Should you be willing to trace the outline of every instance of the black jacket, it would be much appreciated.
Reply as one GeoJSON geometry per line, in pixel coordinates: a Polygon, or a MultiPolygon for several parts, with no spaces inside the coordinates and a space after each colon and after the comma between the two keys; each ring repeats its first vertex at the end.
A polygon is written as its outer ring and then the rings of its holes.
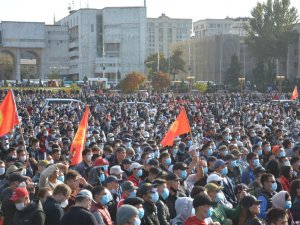
{"type": "Polygon", "coordinates": [[[158,218],[157,208],[155,204],[152,204],[145,201],[143,205],[144,211],[145,212],[144,216],[141,221],[141,225],[160,225],[158,218]]]}
{"type": "Polygon", "coordinates": [[[62,220],[61,221],[61,225],[98,225],[96,220],[93,214],[83,207],[74,206],[72,207],[71,207],[69,212],[63,216],[62,220]]]}
{"type": "Polygon", "coordinates": [[[158,215],[158,217],[160,225],[169,225],[170,223],[170,215],[169,210],[167,206],[163,201],[162,199],[159,199],[157,203],[156,204],[158,215]]]}
{"type": "Polygon", "coordinates": [[[46,216],[45,225],[56,225],[60,224],[60,222],[64,214],[64,211],[60,205],[54,198],[50,197],[48,197],[46,201],[43,205],[44,211],[46,216]]]}
{"type": "Polygon", "coordinates": [[[31,202],[24,210],[20,211],[17,210],[14,215],[12,225],[44,225],[45,221],[45,213],[44,213],[42,205],[40,201],[36,201],[38,202],[31,202]]]}

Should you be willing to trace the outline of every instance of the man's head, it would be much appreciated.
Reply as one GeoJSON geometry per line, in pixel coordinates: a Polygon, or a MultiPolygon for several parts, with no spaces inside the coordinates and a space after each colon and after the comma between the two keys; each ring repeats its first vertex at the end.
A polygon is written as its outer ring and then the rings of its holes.
{"type": "Polygon", "coordinates": [[[209,196],[203,193],[196,196],[193,201],[193,206],[195,210],[195,216],[201,221],[202,221],[206,218],[211,216],[212,209],[211,207],[213,204],[209,196]]]}
{"type": "Polygon", "coordinates": [[[266,221],[267,221],[269,225],[288,225],[288,216],[286,210],[278,208],[272,208],[267,214],[267,216],[266,221]]]}
{"type": "Polygon", "coordinates": [[[9,199],[11,200],[15,203],[16,209],[19,211],[21,211],[30,203],[29,194],[26,188],[20,187],[18,188],[16,188],[13,193],[11,198],[9,199]]]}
{"type": "Polygon", "coordinates": [[[70,187],[72,191],[74,191],[78,190],[79,186],[79,182],[78,177],[79,179],[80,175],[77,171],[73,170],[70,170],[66,173],[64,182],[70,187]]]}
{"type": "Polygon", "coordinates": [[[247,158],[247,162],[248,162],[250,167],[253,168],[257,167],[259,164],[259,158],[257,153],[251,152],[249,154],[248,152],[247,158]]]}
{"type": "Polygon", "coordinates": [[[93,198],[92,193],[88,190],[82,190],[77,194],[75,202],[75,205],[80,206],[89,210],[91,206],[92,201],[94,201],[93,198]]]}
{"type": "Polygon", "coordinates": [[[159,197],[159,196],[156,189],[153,184],[148,183],[144,183],[138,188],[137,192],[137,196],[143,198],[143,200],[151,204],[155,204],[158,201],[159,197]]]}
{"type": "Polygon", "coordinates": [[[122,205],[117,211],[117,225],[132,225],[136,224],[135,221],[138,220],[140,224],[140,220],[138,217],[139,212],[137,208],[131,205],[122,205]]]}
{"type": "Polygon", "coordinates": [[[277,184],[274,176],[270,173],[266,173],[261,176],[261,183],[264,189],[269,192],[271,193],[277,189],[277,184]]]}
{"type": "Polygon", "coordinates": [[[91,149],[87,148],[85,148],[82,152],[82,157],[83,161],[84,161],[88,164],[90,164],[92,160],[92,156],[93,154],[91,149]]]}
{"type": "Polygon", "coordinates": [[[169,190],[171,193],[175,193],[179,190],[180,184],[180,179],[176,174],[170,173],[165,177],[165,178],[167,182],[167,186],[169,190]]]}
{"type": "Polygon", "coordinates": [[[213,183],[208,183],[205,187],[207,193],[213,202],[219,202],[221,199],[221,195],[220,197],[221,192],[219,191],[223,190],[223,187],[221,186],[219,186],[213,183]]]}
{"type": "Polygon", "coordinates": [[[131,181],[124,181],[121,186],[122,190],[122,194],[126,196],[126,198],[129,197],[135,197],[136,195],[136,189],[137,189],[131,181]]]}
{"type": "Polygon", "coordinates": [[[60,184],[58,185],[57,185],[53,191],[53,198],[61,204],[64,203],[66,204],[62,204],[66,207],[68,205],[67,203],[72,191],[68,185],[64,184],[60,184]]]}

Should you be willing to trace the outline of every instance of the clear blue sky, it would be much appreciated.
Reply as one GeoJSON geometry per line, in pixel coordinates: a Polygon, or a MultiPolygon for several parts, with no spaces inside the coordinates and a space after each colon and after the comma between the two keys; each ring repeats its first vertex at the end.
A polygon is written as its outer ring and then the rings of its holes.
{"type": "MultiPolygon", "coordinates": [[[[65,0],[0,0],[0,21],[34,21],[45,22],[48,24],[53,24],[54,13],[57,21],[68,14],[68,6],[74,2],[74,8],[86,7],[87,5],[91,8],[100,8],[112,6],[142,6],[145,0],[65,0]]],[[[194,21],[209,18],[225,18],[226,16],[233,17],[243,17],[250,16],[251,9],[255,6],[258,1],[256,0],[147,0],[147,17],[158,17],[163,13],[172,18],[190,18],[194,21]]],[[[300,12],[300,0],[291,0],[292,5],[296,7],[300,12]]]]}

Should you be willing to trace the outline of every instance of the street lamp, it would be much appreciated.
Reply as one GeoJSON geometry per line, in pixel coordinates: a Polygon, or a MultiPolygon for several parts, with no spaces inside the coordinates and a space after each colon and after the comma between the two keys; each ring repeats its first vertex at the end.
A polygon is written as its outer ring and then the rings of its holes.
{"type": "Polygon", "coordinates": [[[276,76],[276,77],[279,83],[279,92],[281,96],[282,90],[282,83],[285,78],[285,76],[280,75],[276,76]]]}
{"type": "Polygon", "coordinates": [[[189,80],[190,94],[192,90],[193,81],[195,78],[195,76],[187,76],[187,80],[189,80]]]}
{"type": "Polygon", "coordinates": [[[238,80],[240,84],[241,92],[241,96],[243,93],[243,86],[245,82],[245,77],[239,77],[238,80]]]}

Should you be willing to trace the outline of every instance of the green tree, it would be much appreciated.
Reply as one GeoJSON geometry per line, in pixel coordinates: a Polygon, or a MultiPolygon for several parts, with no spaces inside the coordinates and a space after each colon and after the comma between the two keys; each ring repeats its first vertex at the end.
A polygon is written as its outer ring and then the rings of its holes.
{"type": "Polygon", "coordinates": [[[231,58],[231,62],[229,68],[226,70],[225,75],[224,83],[230,86],[234,87],[238,85],[239,83],[238,79],[241,75],[241,63],[240,63],[236,54],[233,54],[231,58]]]}
{"type": "Polygon", "coordinates": [[[146,76],[140,73],[136,72],[131,72],[133,73],[128,74],[121,80],[120,81],[120,87],[123,92],[133,92],[137,91],[140,87],[141,86],[146,82],[146,76]]]}
{"type": "Polygon", "coordinates": [[[179,71],[185,72],[185,62],[182,57],[182,51],[180,49],[176,49],[173,53],[169,60],[170,62],[170,75],[171,73],[174,77],[175,79],[175,75],[179,73],[179,71]]]}
{"type": "Polygon", "coordinates": [[[167,73],[160,72],[158,73],[154,73],[152,79],[152,86],[154,90],[158,91],[162,91],[167,88],[170,87],[172,79],[171,78],[167,73]]]}
{"type": "Polygon", "coordinates": [[[262,63],[264,64],[264,74],[259,75],[264,78],[264,83],[273,83],[275,76],[275,62],[278,58],[286,67],[288,45],[289,41],[292,41],[292,30],[294,26],[298,21],[298,13],[295,7],[291,7],[290,0],[267,0],[267,3],[258,3],[251,12],[252,18],[251,18],[248,26],[244,26],[248,34],[246,40],[246,44],[248,45],[250,52],[255,58],[258,65],[262,63]]]}
{"type": "Polygon", "coordinates": [[[206,92],[208,88],[208,84],[203,82],[198,82],[200,83],[197,83],[194,85],[196,90],[197,90],[201,93],[202,93],[206,92]]]}
{"type": "Polygon", "coordinates": [[[155,53],[149,56],[148,57],[145,62],[146,67],[148,70],[151,77],[155,72],[160,72],[167,73],[168,71],[168,60],[164,57],[163,53],[159,53],[159,55],[158,57],[158,53],[155,53]],[[158,69],[158,62],[159,64],[159,71],[157,71],[158,69]]]}
{"type": "Polygon", "coordinates": [[[52,80],[53,79],[60,79],[60,76],[58,72],[56,71],[51,71],[51,73],[49,73],[48,78],[48,79],[52,80]]]}

